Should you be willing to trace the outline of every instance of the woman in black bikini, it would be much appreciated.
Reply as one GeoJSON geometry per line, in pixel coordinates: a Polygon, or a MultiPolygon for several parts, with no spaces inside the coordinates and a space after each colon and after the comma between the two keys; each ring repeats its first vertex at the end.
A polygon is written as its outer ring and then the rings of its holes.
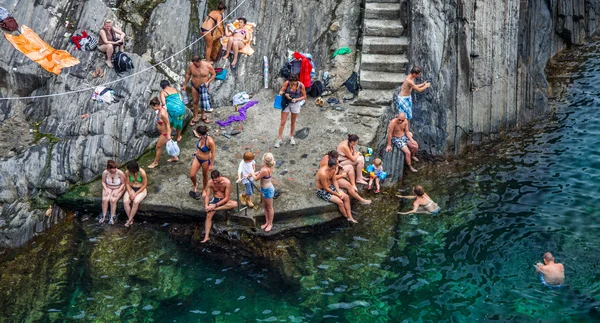
{"type": "MultiPolygon", "coordinates": [[[[170,123],[167,110],[166,110],[165,106],[161,104],[158,97],[154,97],[150,102],[152,109],[156,111],[156,117],[155,117],[157,129],[160,133],[156,146],[156,154],[155,159],[152,164],[147,167],[151,169],[156,167],[161,156],[163,147],[171,138],[171,130],[170,123]]],[[[166,161],[170,162],[178,162],[178,156],[173,156],[166,161]]]]}
{"type": "Polygon", "coordinates": [[[109,203],[111,207],[111,214],[109,222],[110,224],[114,224],[114,220],[118,201],[125,191],[125,176],[123,172],[117,168],[116,162],[112,160],[108,160],[106,169],[102,175],[102,184],[103,188],[102,199],[102,219],[98,222],[101,224],[105,222],[109,203]]]}
{"type": "Polygon", "coordinates": [[[126,191],[123,200],[124,208],[129,220],[125,224],[126,228],[133,224],[133,220],[137,212],[140,203],[144,200],[147,195],[147,176],[145,171],[139,167],[138,163],[134,160],[129,162],[127,165],[127,169],[125,173],[125,181],[126,191]]]}
{"type": "Polygon", "coordinates": [[[216,146],[213,139],[208,134],[208,128],[205,126],[198,126],[194,133],[199,140],[196,146],[197,148],[195,153],[190,172],[190,176],[193,186],[193,191],[188,192],[190,196],[196,199],[200,199],[206,195],[206,189],[208,182],[209,173],[213,170],[216,151],[216,146]],[[197,194],[197,173],[200,168],[202,169],[202,194],[197,194]]]}
{"type": "Polygon", "coordinates": [[[248,36],[247,32],[244,28],[247,23],[247,19],[241,17],[237,18],[238,22],[238,28],[232,32],[228,29],[225,30],[225,35],[229,38],[227,44],[226,53],[223,59],[228,59],[231,50],[233,52],[233,60],[231,63],[231,69],[235,68],[237,63],[239,50],[243,49],[248,41],[248,36]]]}
{"type": "Polygon", "coordinates": [[[216,10],[211,11],[207,16],[201,26],[201,35],[206,43],[206,61],[210,63],[216,60],[216,55],[211,56],[213,49],[213,44],[221,38],[225,33],[224,27],[222,23],[224,11],[228,8],[221,2],[220,2],[216,10]],[[218,26],[215,28],[213,27],[218,26]]]}

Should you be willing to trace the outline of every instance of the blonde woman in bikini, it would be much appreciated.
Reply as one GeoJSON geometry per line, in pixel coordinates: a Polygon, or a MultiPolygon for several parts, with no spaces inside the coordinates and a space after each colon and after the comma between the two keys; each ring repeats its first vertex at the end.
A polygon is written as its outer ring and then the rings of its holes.
{"type": "Polygon", "coordinates": [[[108,160],[106,169],[102,175],[102,184],[103,188],[102,199],[102,217],[99,223],[101,224],[105,223],[109,202],[111,207],[111,214],[109,223],[113,225],[118,201],[125,191],[125,176],[123,172],[117,168],[116,162],[112,160],[108,160]]]}
{"type": "Polygon", "coordinates": [[[398,212],[398,214],[423,213],[437,215],[441,210],[438,204],[436,203],[426,194],[421,186],[418,185],[413,188],[413,192],[414,196],[407,196],[397,195],[397,197],[408,199],[416,199],[413,203],[413,210],[406,212],[398,212]]]}
{"type": "Polygon", "coordinates": [[[222,23],[224,11],[228,8],[221,2],[220,2],[216,10],[211,11],[207,16],[201,26],[201,34],[206,44],[206,52],[205,57],[207,62],[211,63],[215,61],[217,57],[211,57],[213,44],[217,40],[225,33],[224,27],[222,23]]]}

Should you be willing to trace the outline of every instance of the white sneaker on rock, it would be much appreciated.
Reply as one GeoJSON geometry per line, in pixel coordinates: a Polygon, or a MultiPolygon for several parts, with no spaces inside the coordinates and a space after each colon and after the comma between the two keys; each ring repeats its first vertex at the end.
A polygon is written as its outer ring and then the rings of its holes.
{"type": "Polygon", "coordinates": [[[279,148],[282,141],[280,140],[276,140],[276,143],[274,145],[275,148],[279,148]]]}
{"type": "Polygon", "coordinates": [[[295,145],[296,143],[294,137],[291,137],[290,139],[290,143],[291,145],[295,145]]]}

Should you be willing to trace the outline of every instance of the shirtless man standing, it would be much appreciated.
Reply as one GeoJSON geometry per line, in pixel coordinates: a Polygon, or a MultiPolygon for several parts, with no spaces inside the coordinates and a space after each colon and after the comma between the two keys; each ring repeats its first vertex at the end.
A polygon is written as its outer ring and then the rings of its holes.
{"type": "Polygon", "coordinates": [[[192,80],[192,87],[196,90],[192,92],[194,112],[193,120],[190,122],[190,126],[195,125],[198,121],[198,115],[199,101],[201,105],[201,120],[206,123],[210,122],[208,118],[205,115],[205,111],[212,111],[211,100],[210,95],[208,91],[210,83],[215,79],[216,74],[212,65],[204,60],[201,60],[199,56],[194,55],[186,73],[184,82],[181,86],[185,89],[190,79],[192,80]]]}
{"type": "MultiPolygon", "coordinates": [[[[411,166],[411,151],[408,146],[417,147],[419,146],[413,138],[412,134],[409,130],[409,122],[405,113],[403,112],[399,112],[396,118],[391,120],[388,127],[387,142],[386,152],[392,151],[392,144],[403,152],[405,156],[405,163],[413,173],[418,171],[415,168],[411,166]]],[[[414,157],[412,157],[415,161],[419,161],[414,157]]]]}
{"type": "Polygon", "coordinates": [[[554,263],[554,257],[550,252],[546,252],[543,256],[543,260],[544,264],[538,263],[535,265],[536,271],[542,274],[542,281],[545,285],[555,287],[560,287],[564,282],[565,277],[564,272],[564,266],[559,263],[554,263]]]}
{"type": "Polygon", "coordinates": [[[401,90],[397,102],[396,102],[400,111],[405,112],[409,120],[412,119],[412,109],[413,105],[411,95],[413,89],[419,92],[423,92],[430,87],[430,83],[427,82],[417,85],[414,82],[416,78],[420,76],[422,69],[416,66],[411,69],[409,76],[408,74],[401,87],[401,90]]]}
{"type": "Polygon", "coordinates": [[[229,179],[220,175],[219,171],[213,170],[210,175],[211,179],[207,186],[207,193],[205,197],[205,209],[206,213],[205,230],[205,236],[201,243],[205,243],[210,239],[209,236],[212,225],[212,219],[216,211],[229,210],[237,207],[237,202],[233,200],[230,200],[230,193],[231,183],[229,179]],[[212,190],[214,194],[213,198],[209,198],[212,190]]]}
{"type": "Polygon", "coordinates": [[[327,164],[322,167],[320,167],[316,175],[315,180],[317,189],[316,194],[318,197],[332,203],[337,204],[340,211],[349,222],[357,223],[357,221],[352,217],[350,201],[349,197],[339,188],[335,175],[338,167],[338,163],[336,159],[330,158],[327,164]]]}

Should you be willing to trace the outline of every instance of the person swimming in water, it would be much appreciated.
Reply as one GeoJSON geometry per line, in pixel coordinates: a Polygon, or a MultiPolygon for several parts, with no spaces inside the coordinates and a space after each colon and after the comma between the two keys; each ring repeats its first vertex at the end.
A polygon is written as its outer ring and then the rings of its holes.
{"type": "Polygon", "coordinates": [[[561,287],[564,282],[565,277],[564,272],[564,266],[559,263],[555,263],[553,255],[549,252],[546,252],[543,256],[543,260],[544,264],[540,263],[534,265],[536,272],[540,273],[540,276],[543,284],[550,287],[561,287]]]}
{"type": "Polygon", "coordinates": [[[409,196],[397,195],[397,197],[408,199],[416,199],[413,203],[413,210],[406,212],[398,212],[398,214],[423,213],[428,213],[433,215],[437,215],[439,213],[440,209],[439,205],[436,203],[426,194],[421,186],[418,185],[413,188],[413,192],[414,196],[409,196]]]}

